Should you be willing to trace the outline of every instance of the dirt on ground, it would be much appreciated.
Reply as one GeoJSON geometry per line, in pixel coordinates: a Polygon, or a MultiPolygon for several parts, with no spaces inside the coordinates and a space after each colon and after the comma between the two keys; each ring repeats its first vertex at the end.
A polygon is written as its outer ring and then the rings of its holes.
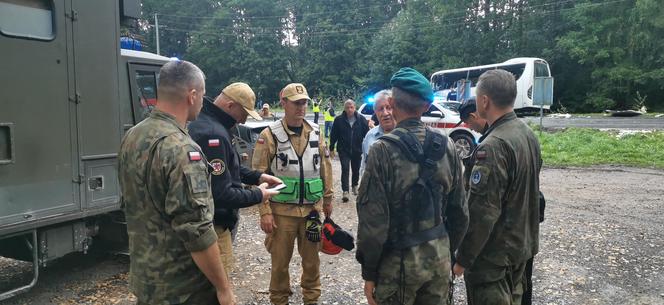
{"type": "MultiPolygon", "coordinates": [[[[546,219],[541,225],[540,252],[535,258],[534,285],[534,304],[543,305],[585,304],[638,305],[664,305],[664,171],[619,167],[597,168],[545,168],[542,173],[541,186],[547,200],[546,219]]],[[[135,299],[127,289],[128,257],[101,253],[70,255],[53,263],[41,271],[38,285],[27,293],[1,303],[6,304],[135,304],[135,299]]],[[[269,304],[268,297],[270,258],[263,245],[264,233],[259,229],[257,208],[242,210],[242,217],[234,247],[236,255],[236,267],[232,275],[239,304],[269,304]]],[[[354,252],[345,251],[335,256],[321,254],[322,304],[366,304],[359,264],[355,261],[354,252]]],[[[0,286],[5,288],[30,279],[30,264],[0,258],[0,286]]],[[[355,234],[358,225],[353,197],[349,203],[340,203],[341,191],[337,180],[333,219],[345,229],[355,234]]],[[[301,270],[299,257],[295,250],[291,265],[292,304],[301,304],[300,279],[301,270]]],[[[466,304],[462,279],[457,279],[455,287],[455,304],[466,304]]],[[[335,161],[335,173],[340,173],[339,164],[335,161]]]]}

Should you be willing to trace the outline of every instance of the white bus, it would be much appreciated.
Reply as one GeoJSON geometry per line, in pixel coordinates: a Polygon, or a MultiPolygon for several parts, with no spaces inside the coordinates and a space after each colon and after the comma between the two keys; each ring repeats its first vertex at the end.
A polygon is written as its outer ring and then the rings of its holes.
{"type": "MultiPolygon", "coordinates": [[[[448,97],[452,100],[461,100],[461,96],[459,99],[453,99],[458,87],[460,81],[471,81],[470,93],[466,97],[475,96],[475,85],[480,75],[487,70],[496,69],[501,69],[506,70],[514,74],[517,81],[517,96],[515,102],[514,109],[521,112],[526,112],[539,110],[540,106],[533,104],[533,86],[535,77],[551,77],[549,65],[545,60],[538,58],[513,58],[502,63],[471,67],[444,70],[433,73],[431,77],[431,82],[437,101],[448,101],[448,97]]],[[[551,107],[545,104],[544,109],[548,109],[551,107]]]]}

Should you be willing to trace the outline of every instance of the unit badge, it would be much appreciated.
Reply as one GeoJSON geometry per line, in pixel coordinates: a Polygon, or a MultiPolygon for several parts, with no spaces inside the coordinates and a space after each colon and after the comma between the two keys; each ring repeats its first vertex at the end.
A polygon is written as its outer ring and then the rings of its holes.
{"type": "Polygon", "coordinates": [[[297,93],[300,94],[302,94],[304,92],[304,88],[301,86],[296,86],[295,88],[297,93]]]}
{"type": "Polygon", "coordinates": [[[471,182],[476,185],[477,184],[481,181],[482,176],[480,171],[478,170],[477,170],[473,172],[471,178],[471,182]]]}
{"type": "Polygon", "coordinates": [[[220,159],[214,159],[210,161],[210,164],[213,170],[212,173],[214,175],[220,175],[224,173],[226,168],[225,163],[220,159]]]}

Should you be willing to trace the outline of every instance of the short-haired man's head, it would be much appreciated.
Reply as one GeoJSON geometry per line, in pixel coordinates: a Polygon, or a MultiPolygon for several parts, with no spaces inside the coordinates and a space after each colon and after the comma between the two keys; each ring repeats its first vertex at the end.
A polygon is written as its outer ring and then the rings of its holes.
{"type": "Polygon", "coordinates": [[[191,90],[203,91],[205,87],[205,75],[197,66],[188,61],[174,60],[166,63],[160,70],[158,88],[158,95],[160,99],[175,101],[179,101],[185,99],[191,90]]]}
{"type": "Polygon", "coordinates": [[[347,99],[344,103],[344,112],[349,116],[355,113],[355,102],[351,99],[347,99]]]}
{"type": "Polygon", "coordinates": [[[392,106],[390,103],[390,101],[392,94],[391,90],[387,89],[386,90],[382,90],[375,94],[375,100],[373,109],[376,116],[380,124],[385,132],[389,132],[394,129],[395,125],[394,119],[392,115],[392,106]]]}
{"type": "Polygon", "coordinates": [[[513,74],[505,70],[499,69],[485,71],[479,78],[476,88],[477,96],[482,95],[488,96],[498,108],[505,108],[512,107],[514,104],[517,92],[516,81],[513,74]]]}
{"type": "Polygon", "coordinates": [[[344,107],[351,105],[353,105],[354,107],[355,103],[352,99],[347,99],[344,103],[344,107]]]}
{"type": "Polygon", "coordinates": [[[392,91],[389,89],[384,89],[378,92],[374,95],[375,103],[378,103],[384,101],[388,101],[388,100],[392,95],[392,91]]]}
{"type": "Polygon", "coordinates": [[[392,87],[392,96],[394,107],[406,113],[411,114],[421,114],[426,111],[426,107],[430,106],[430,102],[426,100],[420,96],[401,89],[397,87],[392,87]]]}

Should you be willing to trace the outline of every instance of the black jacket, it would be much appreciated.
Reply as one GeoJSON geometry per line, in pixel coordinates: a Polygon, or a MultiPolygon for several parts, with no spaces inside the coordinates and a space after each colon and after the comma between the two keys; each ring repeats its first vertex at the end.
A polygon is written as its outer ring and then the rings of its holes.
{"type": "Polygon", "coordinates": [[[214,223],[233,230],[238,220],[238,209],[248,207],[260,203],[262,199],[262,193],[258,188],[249,189],[243,188],[242,183],[250,185],[257,185],[260,178],[261,172],[251,170],[241,165],[239,157],[232,143],[232,135],[229,130],[237,123],[233,118],[211,102],[205,100],[201,111],[197,119],[189,124],[189,134],[200,147],[211,165],[211,185],[215,208],[214,223]]]}
{"type": "Polygon", "coordinates": [[[352,129],[345,112],[343,112],[338,116],[334,120],[330,137],[330,150],[334,150],[338,143],[337,151],[339,155],[351,156],[362,155],[362,143],[365,136],[369,130],[368,123],[366,119],[356,111],[354,114],[356,120],[352,127],[352,129]]]}

